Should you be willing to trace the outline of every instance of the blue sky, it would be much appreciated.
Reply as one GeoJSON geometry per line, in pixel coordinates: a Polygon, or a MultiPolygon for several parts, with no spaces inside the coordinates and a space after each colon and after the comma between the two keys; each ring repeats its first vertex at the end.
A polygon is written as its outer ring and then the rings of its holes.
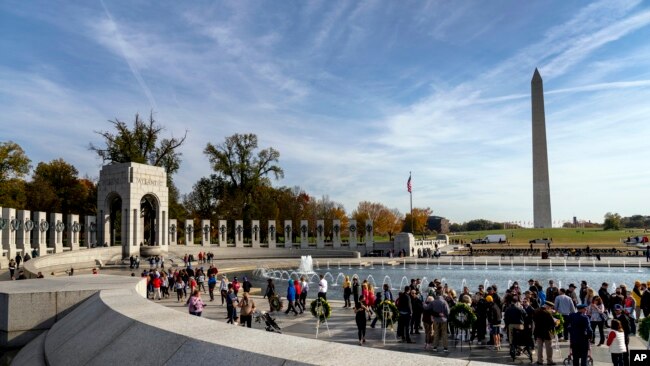
{"type": "Polygon", "coordinates": [[[554,221],[578,218],[599,221],[608,210],[625,215],[648,213],[648,139],[650,128],[650,4],[637,0],[587,2],[457,1],[266,1],[198,2],[106,1],[65,3],[10,1],[0,2],[0,141],[13,140],[20,143],[34,162],[63,158],[77,167],[81,174],[97,177],[101,163],[88,149],[89,142],[102,142],[93,131],[109,129],[108,119],[132,121],[135,113],[147,114],[153,109],[157,120],[175,137],[189,130],[187,144],[182,147],[183,165],[174,179],[183,193],[190,192],[192,184],[211,170],[202,151],[207,142],[218,143],[233,133],[257,133],[262,147],[272,146],[280,151],[285,177],[275,185],[299,186],[315,197],[327,195],[351,212],[361,200],[378,201],[406,212],[410,204],[405,182],[412,170],[414,207],[427,207],[457,223],[478,217],[502,221],[532,221],[532,161],[530,107],[530,80],[536,66],[544,79],[552,213],[554,221]]]}

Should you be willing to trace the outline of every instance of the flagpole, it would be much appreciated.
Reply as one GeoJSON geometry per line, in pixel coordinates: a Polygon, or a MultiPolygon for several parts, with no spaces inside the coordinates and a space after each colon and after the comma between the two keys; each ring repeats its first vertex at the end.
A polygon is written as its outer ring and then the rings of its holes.
{"type": "MultiPolygon", "coordinates": [[[[412,195],[412,187],[409,192],[410,194],[410,205],[411,223],[411,227],[414,238],[415,236],[414,219],[413,214],[412,195]]],[[[411,177],[411,172],[409,172],[409,182],[411,181],[412,175],[411,177]]]]}

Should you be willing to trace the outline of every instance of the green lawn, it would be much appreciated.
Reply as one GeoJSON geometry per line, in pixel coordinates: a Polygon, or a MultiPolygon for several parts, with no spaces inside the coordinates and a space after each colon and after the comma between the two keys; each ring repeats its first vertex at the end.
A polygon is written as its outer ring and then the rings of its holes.
{"type": "Polygon", "coordinates": [[[478,238],[483,238],[487,235],[492,234],[505,234],[509,242],[513,244],[528,244],[529,240],[540,238],[552,238],[554,244],[569,244],[573,243],[588,244],[619,244],[621,239],[629,236],[650,235],[650,231],[645,233],[643,229],[632,229],[617,231],[605,231],[601,229],[554,228],[552,229],[519,229],[497,230],[471,232],[461,233],[457,235],[450,235],[450,239],[458,239],[465,240],[466,243],[478,238]]]}

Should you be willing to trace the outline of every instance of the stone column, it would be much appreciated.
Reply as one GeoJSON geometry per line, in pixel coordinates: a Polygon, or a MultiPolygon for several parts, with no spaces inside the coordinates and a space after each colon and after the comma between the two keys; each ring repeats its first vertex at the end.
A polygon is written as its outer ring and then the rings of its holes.
{"type": "Polygon", "coordinates": [[[4,229],[2,231],[2,248],[3,252],[6,251],[7,260],[15,257],[17,253],[16,242],[16,230],[13,228],[17,225],[15,223],[16,217],[16,213],[14,208],[2,208],[2,216],[4,229]],[[14,222],[13,227],[12,226],[12,221],[14,222]]]}
{"type": "MultiPolygon", "coordinates": [[[[105,244],[111,246],[114,244],[107,241],[111,238],[110,227],[110,213],[106,213],[102,210],[99,215],[98,231],[99,233],[98,238],[98,246],[102,246],[105,244]]],[[[54,224],[50,223],[50,226],[54,224]]]]}
{"type": "Polygon", "coordinates": [[[39,257],[47,254],[47,235],[46,235],[50,225],[47,221],[47,214],[44,212],[38,211],[34,213],[35,228],[33,232],[34,234],[34,247],[37,249],[39,257]]]}
{"type": "Polygon", "coordinates": [[[260,246],[260,237],[261,235],[260,224],[259,220],[252,220],[251,225],[251,237],[252,247],[255,248],[259,248],[260,246]]]}
{"type": "Polygon", "coordinates": [[[321,249],[325,247],[324,241],[324,237],[325,229],[324,220],[317,220],[316,231],[316,244],[317,248],[321,249]]]}
{"type": "Polygon", "coordinates": [[[85,244],[84,242],[86,248],[90,248],[97,245],[97,233],[96,216],[85,216],[84,223],[84,238],[85,244]]]}
{"type": "Polygon", "coordinates": [[[63,253],[63,241],[62,243],[63,232],[65,229],[65,225],[62,219],[62,214],[58,213],[50,213],[50,229],[51,231],[50,236],[49,247],[56,253],[63,253]]]}
{"type": "Polygon", "coordinates": [[[227,220],[218,220],[219,225],[218,232],[219,239],[218,242],[220,247],[226,247],[228,246],[227,239],[227,231],[228,229],[227,224],[227,220]]]}
{"type": "Polygon", "coordinates": [[[357,247],[357,240],[358,228],[355,219],[350,219],[349,222],[349,228],[348,226],[349,232],[349,248],[352,249],[356,249],[357,247]]]}
{"type": "Polygon", "coordinates": [[[332,233],[332,239],[333,247],[336,248],[340,248],[341,246],[341,236],[340,238],[341,230],[341,225],[340,220],[336,219],[338,220],[333,220],[332,233]]]}
{"type": "Polygon", "coordinates": [[[370,218],[366,220],[365,233],[365,242],[367,250],[372,250],[372,249],[374,245],[374,231],[373,222],[370,218]]]}
{"type": "Polygon", "coordinates": [[[194,245],[194,230],[193,220],[186,220],[185,223],[185,238],[186,244],[187,246],[194,245]]]}
{"type": "Polygon", "coordinates": [[[210,237],[211,231],[210,224],[210,220],[201,220],[201,230],[202,234],[201,245],[205,247],[206,246],[210,246],[210,237]]]}
{"type": "Polygon", "coordinates": [[[79,216],[77,215],[69,214],[68,217],[68,245],[67,245],[70,249],[75,251],[79,249],[79,237],[81,229],[81,226],[79,222],[79,216]]]}
{"type": "Polygon", "coordinates": [[[301,220],[300,227],[300,245],[301,249],[307,249],[309,248],[308,235],[308,220],[301,220]]]}
{"type": "Polygon", "coordinates": [[[17,210],[16,220],[21,223],[21,228],[18,230],[16,230],[16,247],[18,252],[22,252],[23,258],[28,252],[31,257],[31,233],[34,227],[34,224],[30,217],[30,211],[24,210],[17,210]]]}
{"type": "Polygon", "coordinates": [[[268,248],[276,248],[276,244],[277,226],[275,220],[269,220],[268,223],[268,248]]]}
{"type": "Polygon", "coordinates": [[[170,219],[169,222],[169,241],[170,245],[176,245],[178,244],[177,237],[178,226],[177,221],[176,219],[170,219]]]}
{"type": "Polygon", "coordinates": [[[284,247],[286,248],[290,248],[293,246],[292,231],[292,220],[286,220],[284,221],[283,232],[285,240],[284,247]]]}
{"type": "Polygon", "coordinates": [[[234,234],[235,238],[235,247],[243,247],[244,245],[244,231],[243,220],[235,220],[234,234]]]}

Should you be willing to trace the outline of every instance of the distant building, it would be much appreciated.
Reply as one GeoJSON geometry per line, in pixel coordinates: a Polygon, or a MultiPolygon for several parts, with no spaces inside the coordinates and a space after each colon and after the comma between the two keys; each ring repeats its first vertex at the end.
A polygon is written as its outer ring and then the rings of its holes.
{"type": "Polygon", "coordinates": [[[439,234],[445,234],[449,233],[449,220],[443,217],[437,216],[429,216],[427,220],[427,228],[430,230],[434,230],[439,234]]]}

